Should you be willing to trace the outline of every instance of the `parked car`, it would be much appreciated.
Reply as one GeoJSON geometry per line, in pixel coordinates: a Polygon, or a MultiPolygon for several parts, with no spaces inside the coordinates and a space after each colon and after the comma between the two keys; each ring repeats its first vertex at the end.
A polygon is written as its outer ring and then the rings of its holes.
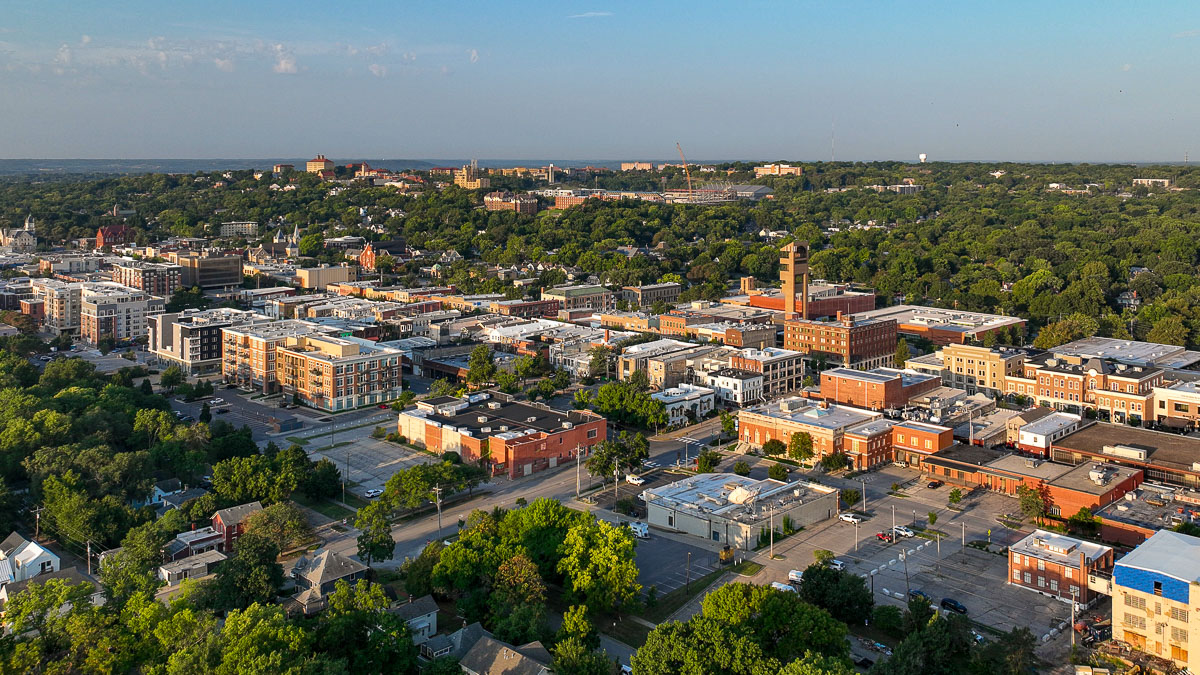
{"type": "Polygon", "coordinates": [[[912,600],[922,599],[932,604],[932,600],[930,596],[921,590],[919,589],[912,589],[909,593],[909,599],[912,600]]]}
{"type": "Polygon", "coordinates": [[[943,598],[940,604],[942,608],[956,613],[966,615],[967,613],[967,608],[960,602],[952,598],[943,598]]]}
{"type": "Polygon", "coordinates": [[[376,498],[382,495],[384,491],[381,489],[370,489],[364,492],[364,496],[367,498],[376,498]]]}
{"type": "Polygon", "coordinates": [[[803,576],[803,571],[794,569],[789,571],[788,575],[788,579],[790,583],[797,584],[801,583],[803,576]]]}
{"type": "Polygon", "coordinates": [[[883,531],[881,531],[876,533],[876,538],[886,543],[891,543],[894,539],[893,535],[883,531]]]}
{"type": "Polygon", "coordinates": [[[834,570],[840,571],[844,570],[846,566],[844,562],[835,558],[828,563],[828,567],[834,570]]]}
{"type": "Polygon", "coordinates": [[[902,468],[906,468],[907,466],[906,462],[900,461],[893,461],[891,465],[902,468]]]}
{"type": "Polygon", "coordinates": [[[217,409],[217,414],[227,414],[230,412],[229,409],[223,408],[218,410],[217,409]]]}
{"type": "Polygon", "coordinates": [[[388,404],[379,404],[377,407],[380,409],[386,409],[390,407],[388,404]]]}
{"type": "Polygon", "coordinates": [[[186,415],[179,418],[181,422],[190,422],[195,421],[195,417],[188,415],[186,415]]]}
{"type": "Polygon", "coordinates": [[[906,537],[915,537],[915,532],[911,529],[906,526],[898,525],[893,528],[894,534],[906,537]]]}
{"type": "Polygon", "coordinates": [[[648,525],[643,522],[630,522],[628,525],[631,532],[637,539],[649,539],[649,532],[648,525]]]}
{"type": "Polygon", "coordinates": [[[853,524],[857,524],[862,522],[862,518],[855,514],[846,512],[839,514],[839,520],[853,524]]]}
{"type": "Polygon", "coordinates": [[[944,485],[943,481],[937,480],[931,480],[927,485],[928,488],[935,489],[940,487],[944,485]]]}
{"type": "Polygon", "coordinates": [[[213,405],[217,405],[224,404],[225,402],[224,398],[217,397],[216,398],[212,398],[210,402],[213,405]]]}
{"type": "Polygon", "coordinates": [[[772,582],[771,587],[777,590],[793,593],[798,592],[794,586],[780,582],[772,582]]]}
{"type": "Polygon", "coordinates": [[[625,479],[627,483],[634,485],[642,485],[646,482],[644,478],[634,474],[628,474],[625,479]]]}

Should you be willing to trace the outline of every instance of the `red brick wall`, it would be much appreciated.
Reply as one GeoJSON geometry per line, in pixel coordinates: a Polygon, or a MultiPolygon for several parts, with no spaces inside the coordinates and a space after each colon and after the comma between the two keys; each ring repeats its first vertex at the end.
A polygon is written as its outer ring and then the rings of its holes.
{"type": "Polygon", "coordinates": [[[606,439],[606,421],[601,419],[576,425],[571,429],[548,434],[541,433],[510,440],[491,438],[489,446],[492,461],[503,466],[503,471],[513,478],[524,475],[524,466],[532,463],[534,472],[549,468],[550,457],[557,458],[559,465],[574,457],[575,447],[580,446],[591,448],[606,439]],[[594,432],[592,437],[588,438],[589,431],[594,432]]]}
{"type": "Polygon", "coordinates": [[[826,371],[821,374],[821,397],[827,400],[870,409],[902,406],[907,399],[899,378],[882,383],[866,382],[858,379],[841,377],[826,371]]]}

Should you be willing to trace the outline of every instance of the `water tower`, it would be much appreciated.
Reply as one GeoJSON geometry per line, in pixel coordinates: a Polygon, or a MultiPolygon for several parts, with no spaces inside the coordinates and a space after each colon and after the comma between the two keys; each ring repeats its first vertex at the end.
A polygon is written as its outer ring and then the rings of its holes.
{"type": "Polygon", "coordinates": [[[927,158],[927,154],[925,153],[920,153],[918,156],[920,163],[925,163],[927,158]]]}

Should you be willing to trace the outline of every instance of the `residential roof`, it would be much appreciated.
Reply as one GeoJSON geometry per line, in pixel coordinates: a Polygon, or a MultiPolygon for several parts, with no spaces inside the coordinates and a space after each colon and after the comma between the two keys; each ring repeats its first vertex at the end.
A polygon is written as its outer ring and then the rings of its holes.
{"type": "Polygon", "coordinates": [[[448,647],[452,649],[448,655],[459,659],[467,651],[471,649],[481,638],[493,636],[478,622],[474,622],[450,634],[440,634],[433,636],[422,645],[422,650],[432,653],[436,653],[448,647]]]}
{"type": "MultiPolygon", "coordinates": [[[[71,585],[75,585],[86,582],[95,585],[95,580],[87,576],[74,567],[68,567],[58,571],[45,573],[20,581],[8,583],[3,586],[5,594],[9,600],[33,584],[40,584],[53,579],[60,579],[71,585]]],[[[0,604],[0,610],[4,605],[0,604]]]]}
{"type": "Polygon", "coordinates": [[[235,525],[241,522],[250,515],[264,509],[259,501],[255,501],[249,503],[223,509],[217,511],[214,515],[214,519],[219,518],[221,522],[227,525],[235,525]]]}
{"type": "Polygon", "coordinates": [[[538,641],[519,647],[515,647],[499,641],[491,637],[483,637],[460,659],[460,665],[468,671],[482,675],[540,675],[547,672],[551,659],[549,652],[538,641]]]}
{"type": "Polygon", "coordinates": [[[1200,538],[1194,537],[1169,530],[1160,530],[1116,563],[1119,566],[1161,573],[1188,583],[1200,583],[1200,567],[1197,563],[1200,558],[1200,538]]]}
{"type": "Polygon", "coordinates": [[[406,621],[437,612],[439,608],[431,595],[426,595],[395,607],[391,612],[406,621]]]}
{"type": "Polygon", "coordinates": [[[293,568],[293,576],[306,578],[314,588],[318,588],[323,584],[345,578],[366,570],[367,566],[362,563],[328,549],[315,553],[311,558],[304,556],[297,560],[293,568]]]}

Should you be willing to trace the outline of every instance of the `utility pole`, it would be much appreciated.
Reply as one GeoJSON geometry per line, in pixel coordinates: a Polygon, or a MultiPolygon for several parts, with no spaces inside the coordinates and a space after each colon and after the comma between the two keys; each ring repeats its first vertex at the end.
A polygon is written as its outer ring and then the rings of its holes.
{"type": "Polygon", "coordinates": [[[92,574],[92,560],[90,544],[91,544],[90,539],[86,543],[87,548],[86,550],[88,575],[91,576],[92,574]]]}
{"type": "Polygon", "coordinates": [[[686,571],[685,578],[685,582],[686,588],[684,592],[690,594],[690,562],[691,552],[688,550],[687,555],[686,571]]]}
{"type": "Polygon", "coordinates": [[[894,539],[895,537],[895,530],[896,526],[895,521],[895,507],[894,503],[891,507],[892,513],[892,533],[894,539]]]}
{"type": "Polygon", "coordinates": [[[855,521],[854,523],[855,531],[855,551],[858,552],[859,540],[859,522],[855,521]]]}
{"type": "Polygon", "coordinates": [[[865,483],[865,479],[861,479],[862,491],[862,509],[865,514],[867,510],[866,490],[865,483]]]}
{"type": "Polygon", "coordinates": [[[580,495],[580,489],[581,485],[580,478],[580,467],[582,446],[577,446],[575,454],[576,454],[576,499],[578,499],[580,495]]]}
{"type": "Polygon", "coordinates": [[[1076,619],[1076,592],[1072,590],[1071,613],[1071,627],[1070,631],[1071,635],[1071,642],[1072,650],[1075,646],[1075,637],[1076,629],[1075,631],[1076,619]]]}
{"type": "Polygon", "coordinates": [[[34,509],[35,519],[35,541],[40,538],[40,514],[46,507],[38,507],[34,509]]]}
{"type": "Polygon", "coordinates": [[[441,500],[442,489],[438,483],[434,488],[435,498],[435,504],[437,508],[438,518],[438,540],[441,540],[442,536],[442,498],[441,500]]]}
{"type": "Polygon", "coordinates": [[[773,526],[773,509],[770,513],[770,524],[769,528],[770,530],[769,534],[770,544],[769,555],[770,559],[774,560],[773,549],[773,535],[774,531],[773,526]]]}
{"type": "Polygon", "coordinates": [[[614,461],[614,499],[615,501],[619,500],[619,465],[614,461]]]}
{"type": "Polygon", "coordinates": [[[906,594],[911,598],[911,589],[908,570],[907,563],[908,551],[903,551],[901,557],[904,563],[905,578],[906,584],[906,594]]]}

